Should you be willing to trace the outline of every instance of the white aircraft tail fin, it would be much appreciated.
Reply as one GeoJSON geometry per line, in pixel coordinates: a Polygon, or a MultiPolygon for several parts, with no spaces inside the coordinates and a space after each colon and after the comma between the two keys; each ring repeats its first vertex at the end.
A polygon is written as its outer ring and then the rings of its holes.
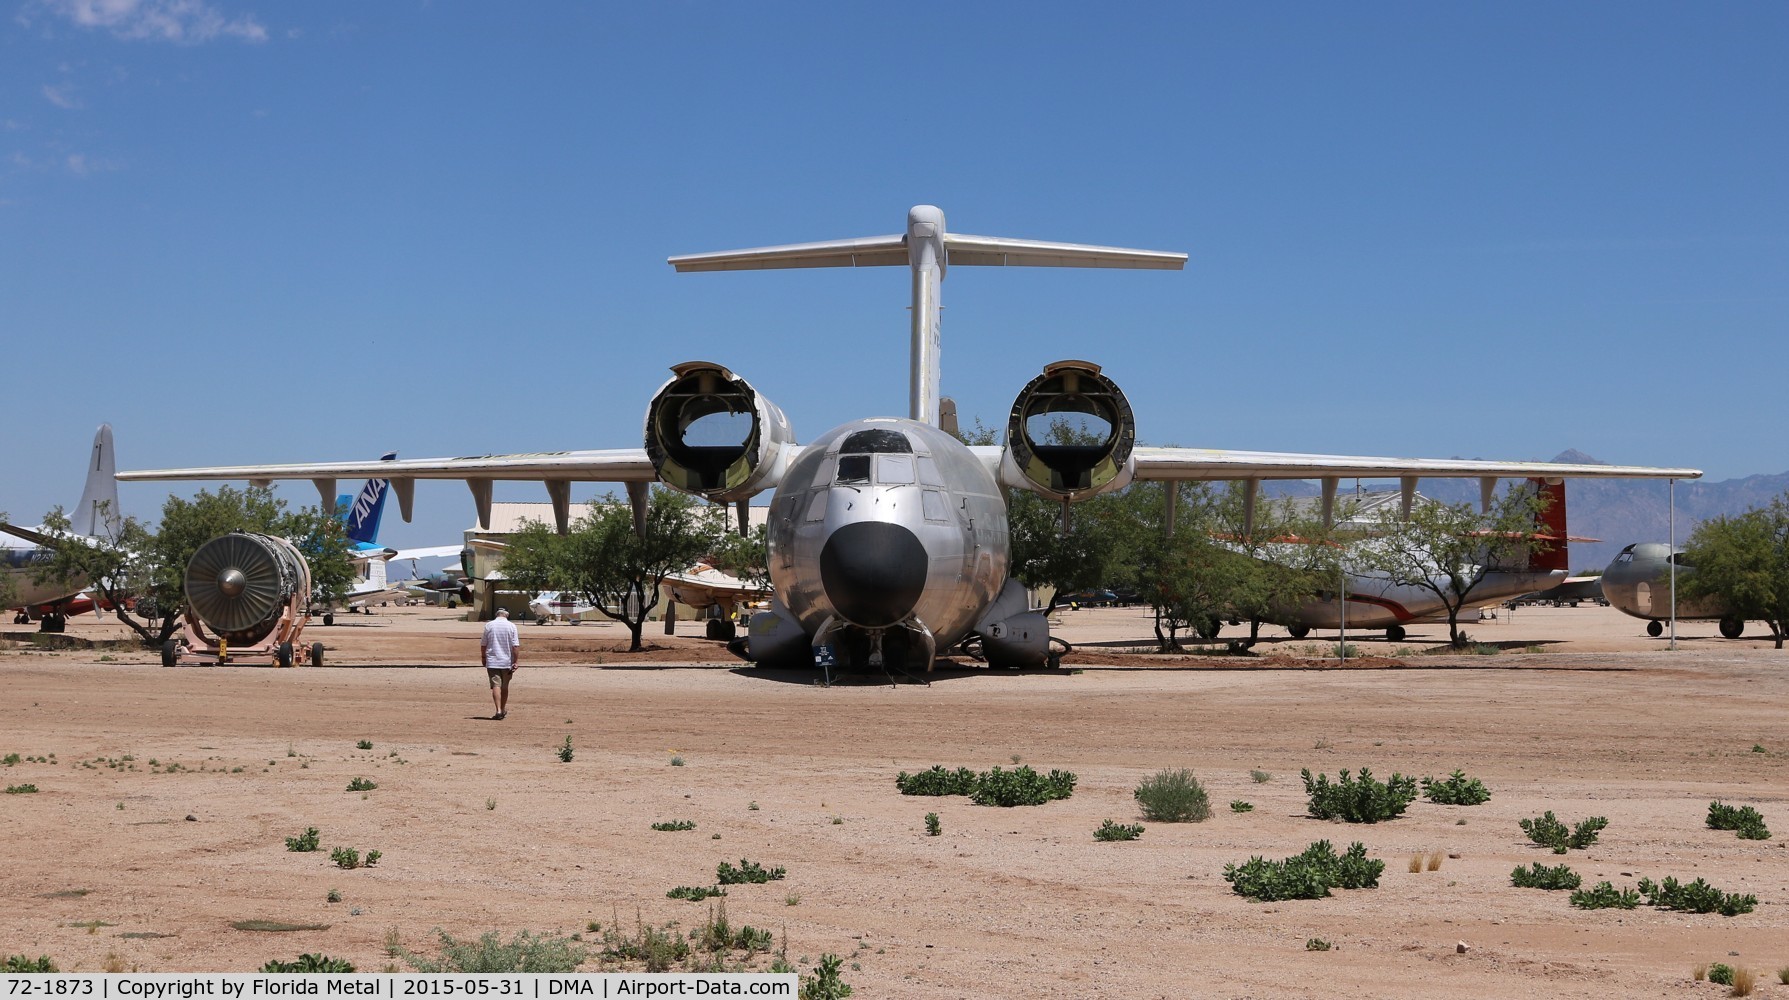
{"type": "Polygon", "coordinates": [[[907,231],[903,234],[787,245],[670,257],[667,261],[680,272],[795,268],[909,265],[913,270],[911,316],[910,418],[937,426],[940,422],[941,281],[948,266],[1025,266],[1182,269],[1187,259],[1186,254],[1099,246],[953,234],[947,231],[942,210],[922,204],[909,210],[907,231]]]}
{"type": "Polygon", "coordinates": [[[86,479],[80,501],[70,513],[70,529],[73,534],[84,536],[97,536],[115,529],[121,517],[118,507],[118,494],[115,476],[116,466],[112,429],[109,424],[102,424],[96,432],[89,457],[86,479]]]}

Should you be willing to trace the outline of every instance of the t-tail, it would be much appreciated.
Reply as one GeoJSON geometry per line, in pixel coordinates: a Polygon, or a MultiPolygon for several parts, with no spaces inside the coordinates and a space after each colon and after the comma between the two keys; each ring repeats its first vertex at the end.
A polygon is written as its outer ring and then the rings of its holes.
{"type": "Polygon", "coordinates": [[[90,452],[83,492],[77,505],[70,513],[70,531],[77,535],[95,537],[108,534],[118,526],[119,518],[116,467],[112,429],[109,424],[103,424],[97,429],[90,452]]]}
{"type": "MultiPolygon", "coordinates": [[[[358,548],[377,548],[377,540],[384,504],[389,491],[389,480],[384,478],[368,479],[357,497],[352,500],[345,494],[336,499],[336,507],[344,521],[346,537],[358,548]]],[[[381,461],[392,461],[396,459],[396,451],[381,455],[381,461]]]]}
{"type": "Polygon", "coordinates": [[[948,233],[943,212],[935,206],[921,205],[909,209],[906,232],[899,234],[679,256],[667,260],[680,272],[819,267],[909,265],[912,272],[910,389],[910,418],[936,426],[940,424],[941,284],[948,266],[1024,266],[1183,269],[1187,254],[948,233]]]}

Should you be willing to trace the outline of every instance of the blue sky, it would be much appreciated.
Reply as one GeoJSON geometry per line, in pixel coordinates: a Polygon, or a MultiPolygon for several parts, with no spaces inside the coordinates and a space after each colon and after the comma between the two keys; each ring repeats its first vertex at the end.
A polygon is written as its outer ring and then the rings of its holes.
{"type": "MultiPolygon", "coordinates": [[[[1568,446],[1619,463],[1702,466],[1716,479],[1789,469],[1776,345],[1789,328],[1789,6],[1781,4],[1179,4],[1111,11],[1084,4],[276,4],[212,0],[32,0],[0,19],[0,339],[9,354],[0,404],[1,507],[25,522],[78,496],[80,464],[95,424],[114,423],[122,468],[635,446],[647,400],[674,362],[723,361],[783,406],[804,441],[851,417],[905,413],[907,274],[898,268],[677,275],[663,261],[672,254],[900,231],[910,204],[939,204],[959,232],[1187,251],[1185,273],[957,268],[944,283],[944,389],[968,416],[995,424],[1041,365],[1064,356],[1098,360],[1128,393],[1147,443],[1388,455],[1547,459],[1568,446]]],[[[422,483],[415,525],[388,520],[387,542],[452,543],[474,515],[464,486],[422,483]]],[[[124,507],[152,515],[166,490],[131,483],[124,507]]],[[[499,499],[545,499],[539,485],[499,487],[499,499]]]]}

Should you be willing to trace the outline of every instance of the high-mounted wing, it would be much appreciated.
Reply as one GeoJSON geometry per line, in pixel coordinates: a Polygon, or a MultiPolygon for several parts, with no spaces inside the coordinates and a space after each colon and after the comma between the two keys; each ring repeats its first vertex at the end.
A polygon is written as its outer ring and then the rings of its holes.
{"type": "Polygon", "coordinates": [[[1505,462],[1453,459],[1418,459],[1139,446],[1134,449],[1136,480],[1320,479],[1325,478],[1481,478],[1699,478],[1703,473],[1698,469],[1528,462],[1505,462]]]}
{"type": "Polygon", "coordinates": [[[278,480],[309,480],[316,486],[325,508],[333,507],[337,478],[377,477],[390,479],[404,521],[411,520],[415,479],[463,480],[468,484],[477,506],[480,524],[489,526],[492,485],[495,481],[544,481],[553,502],[557,521],[563,526],[569,514],[569,491],[571,482],[619,482],[642,488],[658,479],[650,459],[643,449],[610,449],[424,459],[213,467],[131,471],[116,474],[120,481],[221,480],[247,480],[259,486],[278,480]]]}

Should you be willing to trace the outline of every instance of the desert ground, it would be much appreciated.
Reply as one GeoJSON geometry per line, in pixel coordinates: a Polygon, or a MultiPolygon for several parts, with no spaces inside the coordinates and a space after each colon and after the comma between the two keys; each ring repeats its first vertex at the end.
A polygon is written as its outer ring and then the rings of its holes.
{"type": "MultiPolygon", "coordinates": [[[[1677,651],[1616,611],[1524,608],[1469,628],[1495,654],[1433,655],[1444,628],[1419,626],[1405,642],[1359,641],[1367,660],[1339,670],[1317,637],[1297,642],[1272,629],[1257,658],[1149,656],[1150,621],[1135,608],[1067,612],[1060,631],[1080,647],[1060,671],[939,670],[929,686],[860,680],[823,688],[812,675],[739,669],[690,625],[638,656],[618,625],[523,626],[524,658],[507,720],[494,721],[476,654],[479,627],[438,609],[401,609],[310,630],[330,648],[325,668],[161,668],[150,653],[115,649],[39,650],[18,630],[0,645],[0,755],[19,754],[0,781],[40,790],[0,797],[0,953],[48,954],[65,970],[240,971],[314,951],[385,969],[388,940],[428,953],[438,928],[458,937],[526,930],[602,938],[599,927],[703,923],[711,904],[666,899],[670,887],[712,884],[719,861],[787,867],[784,880],[730,887],[728,919],[769,929],[804,973],[826,952],[845,957],[845,980],[863,997],[1344,997],[1715,996],[1720,987],[1690,981],[1693,965],[1717,961],[1758,971],[1760,996],[1789,996],[1775,973],[1789,958],[1789,654],[1761,640],[1721,641],[1712,622],[1684,622],[1677,651]],[[1494,794],[1476,808],[1416,802],[1394,822],[1355,826],[1309,819],[1299,772],[1365,767],[1379,776],[1467,771],[1494,794]],[[1730,918],[1653,909],[1577,911],[1561,893],[1511,887],[1510,869],[1533,862],[1568,864],[1590,883],[1677,876],[1759,896],[1755,912],[1730,918]],[[1225,864],[1295,854],[1317,839],[1362,843],[1387,865],[1380,886],[1308,901],[1256,903],[1235,895],[1221,876],[1225,864]],[[1079,775],[1072,798],[1007,810],[897,793],[895,774],[939,764],[984,769],[1018,762],[1079,775]],[[1150,824],[1137,842],[1095,842],[1101,821],[1138,822],[1132,789],[1158,769],[1190,767],[1209,790],[1214,814],[1204,823],[1150,824]],[[1607,816],[1599,843],[1561,858],[1528,843],[1516,822],[1552,809],[1565,821],[1607,816]],[[1752,842],[1703,825],[1710,799],[1758,807],[1777,835],[1752,842]],[[329,861],[337,845],[383,852],[377,867],[342,871],[329,861]],[[289,853],[283,840],[315,826],[324,850],[289,853]],[[232,929],[247,919],[319,926],[285,933],[232,929]],[[1439,871],[1408,872],[1415,853],[1444,852],[1439,871]],[[692,819],[692,831],[653,832],[650,823],[692,819]],[[926,836],[925,813],[939,813],[942,835],[926,836]],[[376,789],[344,791],[359,776],[376,789]]],[[[100,639],[117,630],[84,618],[70,633],[100,639]]]]}

